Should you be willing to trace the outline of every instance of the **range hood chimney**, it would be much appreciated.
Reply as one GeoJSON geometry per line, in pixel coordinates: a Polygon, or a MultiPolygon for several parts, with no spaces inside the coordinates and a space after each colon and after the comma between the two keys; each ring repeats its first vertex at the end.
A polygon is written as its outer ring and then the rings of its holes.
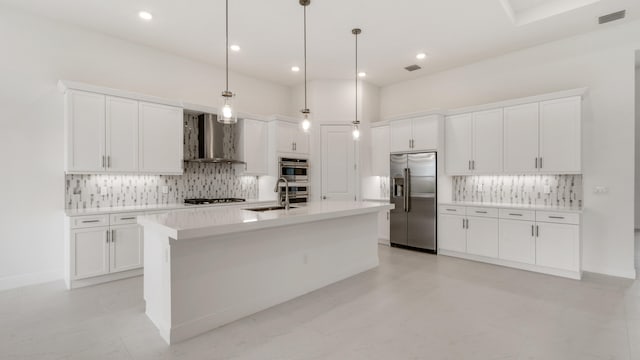
{"type": "Polygon", "coordinates": [[[191,162],[212,163],[244,164],[246,163],[237,159],[236,150],[238,147],[236,124],[222,124],[217,121],[217,116],[213,114],[202,114],[198,116],[198,159],[186,160],[191,162]]]}

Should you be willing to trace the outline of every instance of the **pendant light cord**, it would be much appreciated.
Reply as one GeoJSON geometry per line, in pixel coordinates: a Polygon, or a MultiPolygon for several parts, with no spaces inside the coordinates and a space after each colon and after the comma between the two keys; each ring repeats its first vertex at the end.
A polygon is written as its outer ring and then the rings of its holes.
{"type": "Polygon", "coordinates": [[[305,90],[304,88],[305,96],[305,105],[304,107],[306,112],[308,110],[307,97],[307,22],[306,9],[307,5],[303,6],[304,30],[304,82],[305,90]]]}
{"type": "Polygon", "coordinates": [[[358,35],[356,32],[355,37],[355,119],[354,124],[359,124],[358,115],[358,35]]]}
{"type": "Polygon", "coordinates": [[[225,8],[226,14],[225,13],[226,34],[226,92],[230,91],[229,90],[229,34],[228,5],[228,0],[226,0],[226,4],[225,8]]]}

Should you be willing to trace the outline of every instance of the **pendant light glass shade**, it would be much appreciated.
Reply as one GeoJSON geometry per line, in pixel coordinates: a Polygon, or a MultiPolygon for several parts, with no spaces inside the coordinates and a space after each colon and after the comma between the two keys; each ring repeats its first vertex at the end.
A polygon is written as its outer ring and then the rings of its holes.
{"type": "Polygon", "coordinates": [[[233,124],[237,123],[237,103],[236,96],[233,92],[229,91],[229,31],[228,8],[228,0],[226,0],[225,3],[226,24],[225,22],[226,30],[226,84],[225,91],[222,92],[220,99],[218,108],[217,121],[224,124],[233,124]]]}
{"type": "Polygon", "coordinates": [[[304,38],[304,107],[301,111],[303,118],[301,122],[301,127],[304,132],[309,132],[311,128],[311,121],[309,118],[310,111],[308,107],[307,100],[307,26],[306,7],[310,4],[311,0],[299,0],[299,4],[303,7],[303,20],[304,30],[303,34],[304,38]]]}
{"type": "Polygon", "coordinates": [[[220,97],[219,102],[217,118],[218,122],[225,124],[233,124],[237,123],[237,111],[234,110],[237,108],[237,102],[236,95],[233,93],[228,91],[224,91],[220,97]]]}
{"type": "Polygon", "coordinates": [[[359,140],[360,136],[360,134],[359,125],[355,124],[354,124],[352,133],[354,141],[355,140],[359,140]]]}

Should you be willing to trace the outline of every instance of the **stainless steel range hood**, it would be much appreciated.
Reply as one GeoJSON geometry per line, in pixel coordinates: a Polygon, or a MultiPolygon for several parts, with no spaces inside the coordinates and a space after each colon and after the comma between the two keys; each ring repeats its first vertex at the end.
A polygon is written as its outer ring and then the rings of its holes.
{"type": "Polygon", "coordinates": [[[216,115],[210,114],[202,114],[198,116],[198,158],[194,159],[184,160],[191,162],[214,163],[241,164],[245,164],[245,162],[238,160],[236,152],[238,144],[236,125],[223,124],[218,122],[216,115]]]}

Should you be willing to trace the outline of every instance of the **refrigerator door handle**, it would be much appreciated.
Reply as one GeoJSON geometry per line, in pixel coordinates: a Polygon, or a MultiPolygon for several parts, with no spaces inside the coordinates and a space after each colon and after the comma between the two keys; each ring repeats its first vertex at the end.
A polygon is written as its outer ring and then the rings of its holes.
{"type": "Polygon", "coordinates": [[[411,184],[411,170],[412,169],[409,168],[405,169],[405,178],[406,189],[405,193],[406,201],[406,212],[410,212],[411,210],[411,191],[412,193],[411,184]]]}

